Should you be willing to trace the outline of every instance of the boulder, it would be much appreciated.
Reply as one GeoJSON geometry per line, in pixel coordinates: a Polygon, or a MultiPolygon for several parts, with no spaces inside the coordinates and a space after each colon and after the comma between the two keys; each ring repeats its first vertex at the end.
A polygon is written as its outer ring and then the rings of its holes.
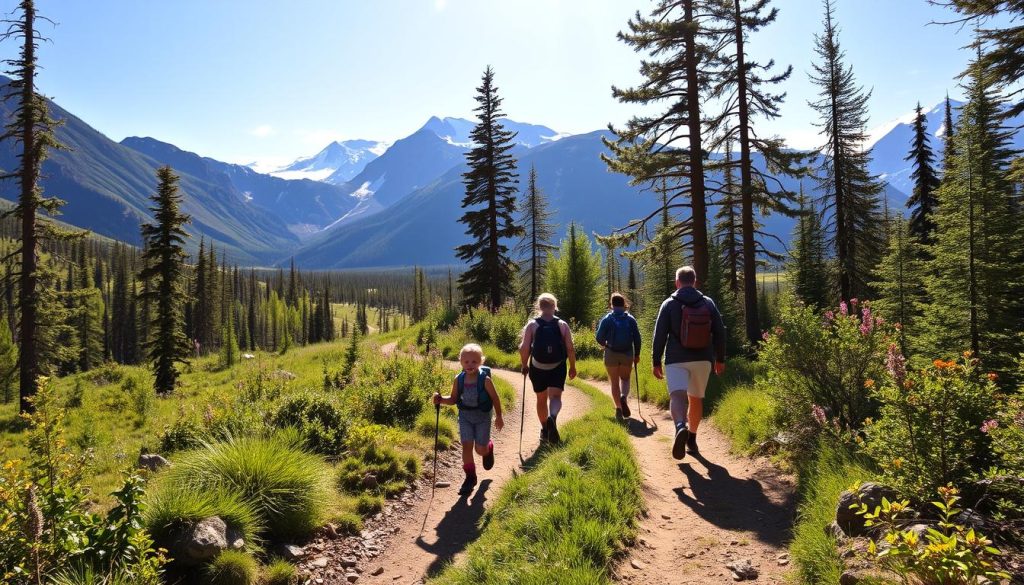
{"type": "Polygon", "coordinates": [[[759,574],[758,570],[753,566],[750,559],[741,559],[729,563],[725,566],[732,572],[733,579],[737,581],[748,580],[754,580],[758,578],[759,574]]]}
{"type": "Polygon", "coordinates": [[[278,553],[286,560],[294,562],[304,557],[306,553],[302,546],[291,544],[280,544],[277,548],[278,553]]]}
{"type": "Polygon", "coordinates": [[[219,517],[212,517],[201,520],[193,526],[182,531],[178,538],[171,548],[171,556],[180,563],[187,566],[195,566],[211,560],[225,550],[239,550],[245,547],[244,539],[238,531],[227,526],[225,522],[219,517]]]}
{"type": "Polygon", "coordinates": [[[297,376],[293,373],[282,369],[278,369],[271,373],[271,377],[274,379],[289,381],[297,379],[297,376]]]}
{"type": "Polygon", "coordinates": [[[363,488],[369,490],[375,489],[378,487],[379,483],[376,477],[371,473],[367,473],[362,479],[361,483],[363,488]]]}
{"type": "Polygon", "coordinates": [[[140,453],[137,463],[137,467],[141,469],[147,469],[151,471],[156,471],[159,469],[170,465],[170,462],[165,458],[158,454],[154,454],[140,453]]]}
{"type": "MultiPolygon", "coordinates": [[[[850,508],[858,503],[858,496],[854,492],[847,490],[840,495],[836,511],[836,522],[845,534],[849,536],[862,536],[867,535],[869,531],[866,526],[863,516],[857,514],[857,508],[850,508]]],[[[893,488],[874,482],[869,482],[861,485],[859,491],[860,501],[867,505],[868,509],[873,511],[876,507],[881,505],[882,499],[886,498],[891,501],[899,496],[893,488]]]]}

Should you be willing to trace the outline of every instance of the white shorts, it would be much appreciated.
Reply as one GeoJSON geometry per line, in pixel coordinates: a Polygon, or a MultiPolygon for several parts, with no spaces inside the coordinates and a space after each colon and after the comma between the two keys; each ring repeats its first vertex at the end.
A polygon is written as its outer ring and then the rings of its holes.
{"type": "Polygon", "coordinates": [[[693,361],[678,363],[666,364],[664,368],[669,394],[676,392],[684,391],[690,396],[698,398],[704,398],[712,367],[712,363],[708,361],[693,361]]]}

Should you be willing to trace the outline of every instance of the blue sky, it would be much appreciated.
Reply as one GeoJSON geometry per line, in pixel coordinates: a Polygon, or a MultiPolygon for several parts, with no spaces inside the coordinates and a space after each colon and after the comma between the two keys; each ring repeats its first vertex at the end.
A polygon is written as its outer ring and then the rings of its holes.
{"type": "MultiPolygon", "coordinates": [[[[152,136],[204,155],[234,162],[283,162],[314,153],[334,139],[362,138],[392,141],[412,133],[432,115],[471,117],[474,89],[486,64],[493,65],[508,117],[572,133],[585,132],[627,120],[631,110],[611,99],[610,86],[635,84],[640,56],[614,38],[635,11],[648,12],[654,3],[647,0],[352,0],[168,0],[37,0],[40,12],[58,23],[55,28],[44,23],[41,31],[52,39],[40,49],[40,88],[44,93],[115,140],[132,135],[152,136]]],[[[949,93],[959,96],[955,78],[969,57],[961,48],[970,38],[955,27],[928,25],[950,14],[921,0],[836,0],[842,40],[860,83],[873,89],[871,127],[882,124],[911,110],[918,100],[929,106],[949,93]]],[[[806,76],[813,58],[813,34],[820,30],[820,0],[776,0],[780,20],[751,38],[752,54],[795,66],[782,119],[765,128],[788,138],[793,146],[810,147],[820,143],[807,102],[815,96],[806,76]]],[[[11,57],[17,49],[10,40],[0,46],[1,56],[11,57]]],[[[0,5],[9,14],[16,2],[7,0],[0,5]]]]}

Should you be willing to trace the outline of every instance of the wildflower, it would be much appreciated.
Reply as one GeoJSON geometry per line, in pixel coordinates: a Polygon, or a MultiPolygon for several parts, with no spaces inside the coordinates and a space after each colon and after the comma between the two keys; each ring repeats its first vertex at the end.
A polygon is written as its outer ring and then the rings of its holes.
{"type": "Polygon", "coordinates": [[[842,301],[839,306],[839,310],[840,314],[844,316],[848,315],[848,306],[846,302],[842,301]]]}
{"type": "Polygon", "coordinates": [[[860,301],[856,298],[852,298],[850,299],[850,303],[852,306],[856,306],[859,302],[860,301]]]}
{"type": "Polygon", "coordinates": [[[966,350],[962,354],[964,358],[969,358],[972,356],[972,352],[970,350],[966,350]]]}
{"type": "Polygon", "coordinates": [[[830,310],[825,311],[825,316],[828,321],[832,321],[835,319],[835,315],[834,311],[830,310]]]}
{"type": "Polygon", "coordinates": [[[774,331],[775,335],[782,335],[784,332],[783,328],[780,326],[775,326],[774,331]]]}
{"type": "Polygon", "coordinates": [[[937,369],[942,370],[950,369],[955,367],[956,363],[952,360],[946,361],[939,359],[933,360],[933,364],[937,369]]]}
{"type": "Polygon", "coordinates": [[[998,375],[997,374],[993,372],[989,372],[986,376],[989,381],[994,382],[998,379],[998,375]]]}
{"type": "Polygon", "coordinates": [[[986,434],[995,429],[999,427],[999,422],[994,419],[991,419],[984,421],[980,428],[981,432],[986,433],[986,434]]]}
{"type": "Polygon", "coordinates": [[[869,389],[874,387],[876,382],[872,379],[868,379],[864,381],[863,385],[864,387],[869,389]]]}
{"type": "Polygon", "coordinates": [[[764,331],[762,334],[762,339],[767,341],[770,337],[770,335],[768,331],[764,331]]]}
{"type": "Polygon", "coordinates": [[[1018,427],[1024,428],[1024,412],[1017,412],[1014,417],[1014,424],[1018,427]]]}
{"type": "Polygon", "coordinates": [[[879,326],[883,325],[887,321],[882,317],[880,316],[875,318],[875,326],[879,326]]]}
{"type": "Polygon", "coordinates": [[[892,462],[893,466],[898,469],[902,467],[903,462],[902,458],[898,457],[896,457],[892,462]]]}
{"type": "Polygon", "coordinates": [[[824,409],[820,406],[816,404],[812,404],[812,408],[811,409],[813,418],[820,426],[824,426],[827,422],[827,415],[824,409]]]}
{"type": "Polygon", "coordinates": [[[29,485],[26,495],[26,533],[30,538],[32,543],[38,543],[42,536],[44,524],[44,519],[40,508],[38,504],[35,485],[29,485]]]}
{"type": "Polygon", "coordinates": [[[887,353],[886,360],[886,368],[890,375],[898,382],[904,380],[906,376],[906,360],[896,343],[890,343],[887,353]]]}

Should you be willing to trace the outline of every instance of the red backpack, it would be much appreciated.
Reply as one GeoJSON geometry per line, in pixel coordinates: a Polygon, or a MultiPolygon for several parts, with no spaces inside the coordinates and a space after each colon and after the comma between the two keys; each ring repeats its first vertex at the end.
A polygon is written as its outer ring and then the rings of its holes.
{"type": "Polygon", "coordinates": [[[691,306],[682,303],[682,315],[679,332],[679,341],[682,347],[689,349],[705,349],[711,345],[712,323],[712,316],[709,304],[702,299],[698,304],[691,306]]]}

